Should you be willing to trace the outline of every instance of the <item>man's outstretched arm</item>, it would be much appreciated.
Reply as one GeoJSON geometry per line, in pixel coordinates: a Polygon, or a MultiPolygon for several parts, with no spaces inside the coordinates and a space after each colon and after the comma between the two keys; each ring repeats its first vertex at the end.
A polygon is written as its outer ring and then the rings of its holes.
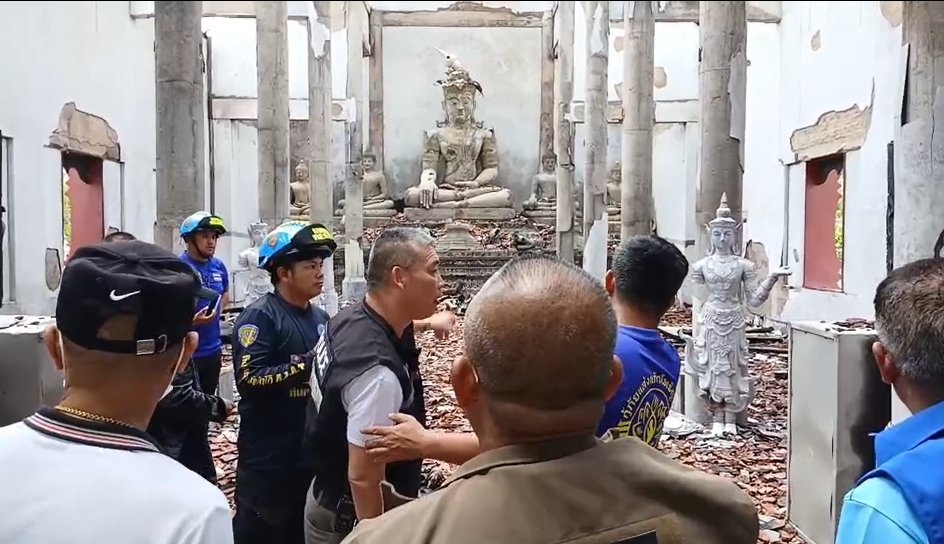
{"type": "Polygon", "coordinates": [[[389,415],[395,426],[376,426],[365,428],[362,433],[373,437],[366,441],[365,448],[368,455],[376,461],[388,463],[398,461],[421,459],[425,458],[438,460],[454,464],[462,464],[480,453],[478,438],[474,433],[441,433],[424,429],[415,418],[405,414],[399,413],[389,415]]]}

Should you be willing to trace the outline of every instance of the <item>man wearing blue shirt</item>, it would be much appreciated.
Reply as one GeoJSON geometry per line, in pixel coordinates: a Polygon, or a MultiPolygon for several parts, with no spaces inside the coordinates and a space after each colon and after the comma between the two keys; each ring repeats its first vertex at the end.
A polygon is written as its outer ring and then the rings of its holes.
{"type": "Polygon", "coordinates": [[[634,436],[654,447],[660,438],[664,421],[671,407],[680,373],[681,363],[678,353],[662,336],[658,328],[663,315],[673,306],[678,291],[688,272],[688,261],[674,244],[655,236],[636,236],[622,243],[615,253],[612,265],[605,278],[605,287],[611,298],[619,325],[615,354],[622,363],[624,378],[615,395],[606,402],[605,412],[597,428],[597,437],[608,433],[614,438],[634,436]]]}
{"type": "Polygon", "coordinates": [[[218,294],[218,298],[211,300],[201,299],[198,303],[194,320],[194,331],[199,334],[199,345],[193,357],[193,362],[201,389],[205,394],[214,395],[218,386],[221,368],[222,348],[220,314],[228,303],[228,293],[229,285],[228,272],[223,262],[214,256],[219,237],[227,232],[222,219],[202,210],[184,219],[180,229],[180,234],[186,244],[186,249],[180,258],[193,268],[201,278],[204,287],[218,294]]]}
{"type": "Polygon", "coordinates": [[[878,286],[875,297],[875,326],[879,339],[871,348],[883,381],[889,384],[912,414],[909,418],[879,433],[875,439],[876,468],[865,475],[845,497],[836,540],[837,544],[884,543],[944,544],[944,393],[944,271],[944,259],[926,259],[911,263],[892,271],[878,286]]]}

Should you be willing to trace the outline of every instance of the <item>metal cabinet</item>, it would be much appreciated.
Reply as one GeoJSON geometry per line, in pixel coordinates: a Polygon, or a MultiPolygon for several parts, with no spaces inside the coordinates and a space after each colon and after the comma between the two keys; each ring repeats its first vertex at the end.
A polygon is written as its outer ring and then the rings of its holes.
{"type": "Polygon", "coordinates": [[[52,318],[28,316],[0,316],[0,427],[20,421],[44,404],[54,405],[61,400],[63,389],[63,376],[55,367],[42,340],[42,331],[50,324],[55,322],[52,318]]]}
{"type": "Polygon", "coordinates": [[[833,544],[844,496],[855,484],[858,478],[874,466],[873,433],[881,430],[890,422],[890,387],[882,382],[871,353],[871,345],[877,339],[873,330],[844,330],[829,323],[819,322],[798,322],[790,325],[789,396],[788,519],[808,541],[818,544],[833,544]]]}

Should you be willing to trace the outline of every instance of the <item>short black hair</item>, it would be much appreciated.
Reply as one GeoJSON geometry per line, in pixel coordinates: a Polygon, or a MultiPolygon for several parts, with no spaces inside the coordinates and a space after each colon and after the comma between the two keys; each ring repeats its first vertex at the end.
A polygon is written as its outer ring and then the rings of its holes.
{"type": "Polygon", "coordinates": [[[413,266],[420,258],[420,250],[427,249],[433,246],[435,240],[426,229],[411,227],[393,227],[385,229],[373,243],[367,265],[366,278],[369,291],[374,291],[382,285],[390,270],[395,266],[400,266],[406,268],[413,266]]]}
{"type": "Polygon", "coordinates": [[[654,235],[637,235],[623,242],[616,251],[612,263],[612,268],[615,278],[615,292],[619,300],[632,305],[651,315],[662,315],[673,305],[677,294],[688,273],[689,263],[683,253],[671,242],[654,235]]]}
{"type": "Polygon", "coordinates": [[[877,333],[886,350],[892,355],[900,373],[915,385],[939,393],[944,393],[944,361],[940,358],[944,352],[944,259],[935,258],[919,260],[902,266],[892,271],[877,287],[874,302],[877,333]]]}
{"type": "Polygon", "coordinates": [[[104,237],[103,241],[105,242],[128,241],[137,240],[132,234],[122,231],[115,231],[104,237]]]}

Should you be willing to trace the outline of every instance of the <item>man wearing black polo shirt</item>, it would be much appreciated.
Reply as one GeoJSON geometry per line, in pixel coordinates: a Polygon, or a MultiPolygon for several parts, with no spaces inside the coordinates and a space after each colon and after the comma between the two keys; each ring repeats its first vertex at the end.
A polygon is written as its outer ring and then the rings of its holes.
{"type": "Polygon", "coordinates": [[[306,402],[310,395],[308,382],[312,366],[314,348],[325,327],[328,317],[324,311],[311,305],[309,301],[321,292],[323,285],[322,261],[337,248],[330,232],[322,226],[292,221],[281,225],[266,236],[260,245],[259,266],[270,273],[275,290],[249,305],[240,315],[234,327],[233,358],[240,401],[238,405],[240,420],[235,498],[237,512],[233,522],[236,544],[293,544],[304,542],[303,519],[306,492],[312,477],[311,461],[302,450],[306,402]]]}
{"type": "Polygon", "coordinates": [[[364,301],[344,309],[331,319],[315,350],[315,364],[311,379],[311,398],[306,425],[306,449],[315,462],[315,474],[305,508],[306,544],[338,543],[351,528],[356,520],[376,517],[384,511],[380,483],[386,479],[399,493],[416,497],[421,477],[419,462],[386,466],[369,459],[364,450],[365,437],[360,429],[389,422],[389,413],[404,412],[423,419],[422,383],[418,371],[419,352],[413,337],[414,322],[434,314],[443,285],[432,237],[422,229],[392,228],[384,231],[373,245],[367,269],[368,292],[364,301]]]}
{"type": "Polygon", "coordinates": [[[56,324],[45,331],[44,342],[57,368],[64,373],[65,389],[61,403],[54,408],[43,408],[23,421],[0,430],[0,542],[23,544],[71,543],[222,544],[232,543],[230,511],[222,491],[163,453],[155,440],[144,431],[160,398],[166,393],[175,374],[186,366],[198,343],[196,332],[190,332],[194,304],[201,284],[198,275],[171,252],[141,241],[122,241],[79,248],[64,268],[56,308],[56,324]]]}

